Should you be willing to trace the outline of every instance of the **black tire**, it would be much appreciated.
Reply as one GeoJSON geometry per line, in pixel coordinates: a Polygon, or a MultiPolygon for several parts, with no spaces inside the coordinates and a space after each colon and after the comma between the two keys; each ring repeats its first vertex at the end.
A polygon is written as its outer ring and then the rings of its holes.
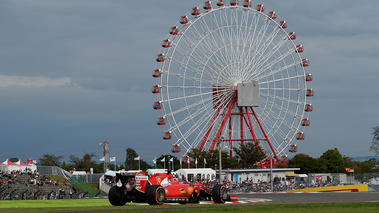
{"type": "Polygon", "coordinates": [[[110,190],[109,189],[108,198],[109,202],[114,206],[121,206],[125,205],[127,201],[124,195],[122,190],[117,189],[117,186],[112,186],[110,190]]]}
{"type": "Polygon", "coordinates": [[[148,203],[148,204],[153,205],[161,205],[164,203],[165,199],[165,191],[163,187],[159,185],[151,185],[153,186],[149,186],[146,191],[146,199],[148,203]]]}
{"type": "Polygon", "coordinates": [[[216,185],[215,185],[212,191],[212,196],[214,203],[225,203],[228,197],[227,190],[223,185],[218,184],[216,185]]]}

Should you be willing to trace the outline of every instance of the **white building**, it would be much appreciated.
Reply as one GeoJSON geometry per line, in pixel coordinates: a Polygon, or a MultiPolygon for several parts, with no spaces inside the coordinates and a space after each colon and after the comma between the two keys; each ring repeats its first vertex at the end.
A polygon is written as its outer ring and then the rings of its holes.
{"type": "Polygon", "coordinates": [[[272,179],[279,179],[281,183],[284,183],[288,178],[293,176],[295,175],[295,171],[299,171],[301,169],[299,168],[273,168],[272,170],[269,168],[265,169],[267,168],[262,169],[261,168],[257,169],[223,169],[222,172],[222,179],[224,180],[225,178],[231,182],[240,183],[247,180],[253,183],[266,182],[270,182],[271,176],[272,173],[272,179]]]}

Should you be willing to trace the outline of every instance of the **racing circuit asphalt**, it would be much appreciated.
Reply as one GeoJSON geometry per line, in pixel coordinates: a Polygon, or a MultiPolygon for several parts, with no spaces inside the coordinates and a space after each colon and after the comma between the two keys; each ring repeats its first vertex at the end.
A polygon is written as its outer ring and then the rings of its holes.
{"type": "Polygon", "coordinates": [[[322,193],[265,193],[243,194],[235,194],[240,198],[255,199],[260,200],[258,199],[271,200],[268,202],[283,202],[287,203],[296,202],[296,203],[301,202],[327,202],[350,201],[374,202],[379,202],[379,192],[354,192],[350,193],[342,192],[341,193],[335,192],[332,193],[328,192],[322,193]]]}

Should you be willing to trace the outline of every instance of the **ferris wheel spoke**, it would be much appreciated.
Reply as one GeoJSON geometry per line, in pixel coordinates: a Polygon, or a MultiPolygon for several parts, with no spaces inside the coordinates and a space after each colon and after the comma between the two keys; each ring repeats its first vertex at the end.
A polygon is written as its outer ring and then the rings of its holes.
{"type": "MultiPolygon", "coordinates": [[[[257,66],[256,67],[257,70],[262,70],[260,71],[264,72],[266,67],[271,67],[276,64],[283,60],[290,55],[295,52],[295,50],[294,48],[290,49],[277,57],[278,58],[274,58],[269,64],[268,63],[265,67],[261,68],[274,54],[278,52],[283,45],[285,45],[285,42],[280,42],[279,44],[274,47],[265,55],[261,55],[263,56],[261,58],[265,60],[261,61],[263,60],[258,60],[262,62],[257,66]]],[[[260,74],[259,72],[258,74],[260,74]]]]}
{"type": "MultiPolygon", "coordinates": [[[[275,70],[273,70],[270,72],[269,72],[257,77],[257,80],[260,80],[262,78],[267,78],[269,76],[273,76],[275,74],[284,70],[286,70],[292,67],[296,67],[295,66],[300,64],[301,62],[299,61],[297,62],[295,62],[292,64],[287,65],[279,68],[275,70]]],[[[266,70],[271,67],[266,67],[265,71],[266,70]]]]}
{"type": "Polygon", "coordinates": [[[178,51],[186,58],[189,60],[193,59],[197,64],[199,66],[201,66],[203,63],[208,70],[213,70],[218,68],[218,65],[216,64],[220,64],[222,59],[219,59],[217,56],[219,55],[215,55],[216,57],[211,58],[214,60],[208,60],[210,63],[210,65],[204,64],[204,56],[208,56],[209,59],[209,53],[207,53],[208,49],[204,49],[204,46],[200,45],[191,45],[192,41],[188,38],[184,40],[191,46],[189,48],[193,50],[189,53],[188,53],[183,49],[180,47],[178,47],[178,51]]]}
{"type": "MultiPolygon", "coordinates": [[[[290,99],[281,97],[274,95],[262,93],[261,95],[265,97],[267,97],[277,100],[287,103],[298,104],[304,104],[306,103],[302,103],[297,100],[290,99]]],[[[289,110],[288,113],[290,112],[289,110]]],[[[291,114],[294,115],[296,114],[291,114]]]]}

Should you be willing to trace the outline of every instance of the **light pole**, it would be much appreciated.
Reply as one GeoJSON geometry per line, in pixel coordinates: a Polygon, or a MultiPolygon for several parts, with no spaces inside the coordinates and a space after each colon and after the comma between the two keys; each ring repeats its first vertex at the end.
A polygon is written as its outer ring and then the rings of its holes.
{"type": "Polygon", "coordinates": [[[219,184],[222,184],[222,167],[221,152],[221,145],[222,141],[224,138],[224,136],[221,136],[218,141],[219,143],[218,142],[219,148],[219,184]]]}
{"type": "Polygon", "coordinates": [[[270,176],[271,182],[270,180],[271,184],[271,192],[273,192],[273,174],[272,167],[273,153],[270,158],[270,174],[271,172],[270,176]]]}

